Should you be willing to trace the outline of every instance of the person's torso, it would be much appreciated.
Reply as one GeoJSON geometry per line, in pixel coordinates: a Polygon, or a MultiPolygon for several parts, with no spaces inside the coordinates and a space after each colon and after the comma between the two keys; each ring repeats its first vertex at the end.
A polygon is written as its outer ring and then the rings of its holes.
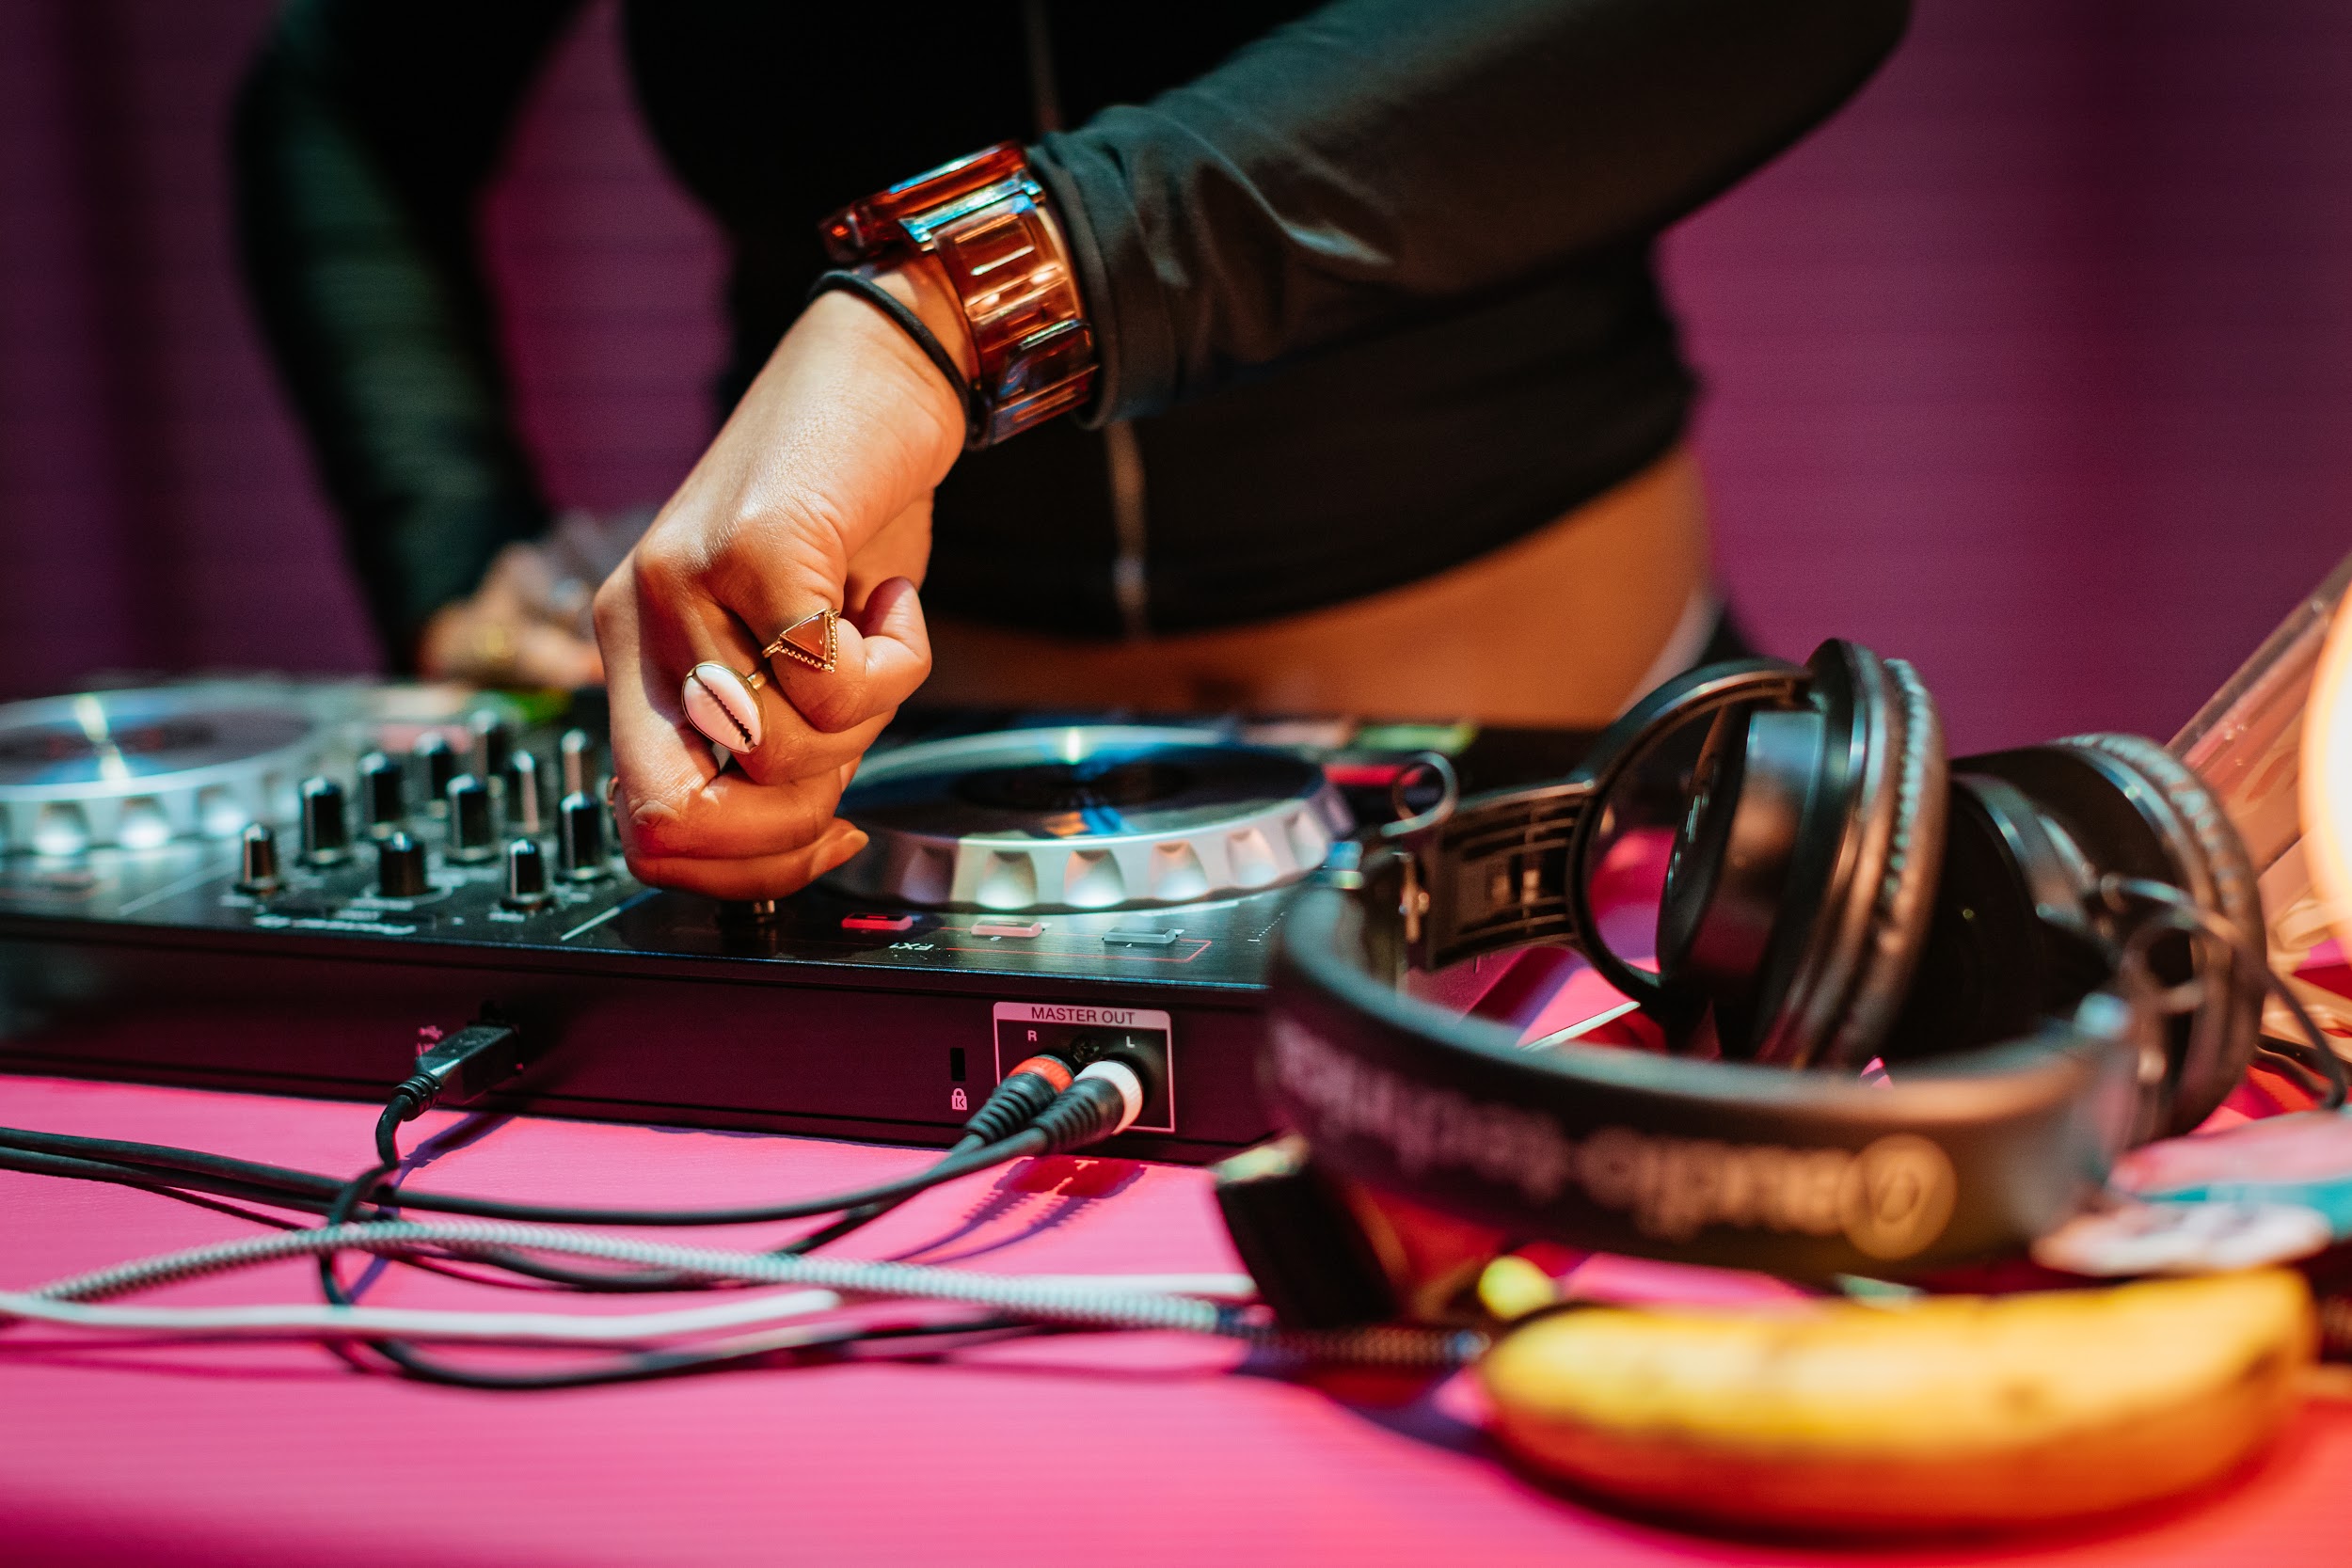
{"type": "MultiPolygon", "coordinates": [[[[1681,433],[1691,390],[1643,244],[1585,257],[1507,296],[1470,302],[1295,359],[1133,426],[1141,458],[1145,603],[1152,629],[1174,631],[1270,619],[1410,581],[1507,543],[1636,472],[1681,433]]],[[[1296,0],[1198,0],[1183,5],[1045,4],[1041,52],[1018,0],[867,10],[727,0],[637,0],[627,12],[630,59],[646,118],[670,166],[727,229],[736,251],[728,296],[734,346],[720,395],[731,404],[796,314],[823,260],[815,225],[848,200],[995,141],[1034,139],[1045,106],[1068,125],[1186,82],[1311,6],[1296,0]],[[1032,59],[1048,57],[1051,80],[1033,83],[1032,59]]],[[[961,460],[939,493],[929,603],[948,612],[1007,625],[1110,636],[1122,626],[1112,578],[1120,534],[1103,436],[1064,420],[961,460]]]]}

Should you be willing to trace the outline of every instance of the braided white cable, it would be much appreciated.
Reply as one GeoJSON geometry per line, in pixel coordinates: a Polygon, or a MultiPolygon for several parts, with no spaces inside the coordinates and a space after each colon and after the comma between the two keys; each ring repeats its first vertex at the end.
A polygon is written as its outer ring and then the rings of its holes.
{"type": "Polygon", "coordinates": [[[639,1346],[748,1326],[762,1327],[839,1307],[843,1298],[829,1291],[801,1291],[730,1302],[719,1307],[645,1313],[610,1314],[455,1310],[309,1304],[202,1307],[100,1307],[37,1294],[0,1291],[0,1319],[18,1318],[87,1331],[229,1339],[390,1338],[418,1341],[586,1347],[639,1346]]]}
{"type": "Polygon", "coordinates": [[[513,1248],[585,1258],[699,1276],[834,1291],[844,1295],[914,1299],[980,1306],[1033,1322],[1218,1335],[1316,1358],[1437,1368],[1459,1366],[1484,1349],[1484,1336],[1411,1328],[1384,1328],[1297,1336],[1245,1321],[1216,1301],[1055,1278],[1027,1278],[916,1265],[733,1251],[516,1224],[398,1221],[346,1225],[243,1238],[124,1263],[51,1283],[32,1294],[54,1301],[86,1301],[285,1259],[353,1250],[398,1255],[428,1245],[466,1256],[513,1248]]]}

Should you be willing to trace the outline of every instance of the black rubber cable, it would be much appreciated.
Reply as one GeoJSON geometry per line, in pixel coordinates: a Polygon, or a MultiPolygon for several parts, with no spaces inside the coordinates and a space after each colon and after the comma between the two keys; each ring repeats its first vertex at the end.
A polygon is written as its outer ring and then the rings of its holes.
{"type": "MultiPolygon", "coordinates": [[[[0,1167],[61,1179],[83,1180],[126,1187],[233,1217],[262,1227],[285,1230],[310,1228],[294,1221],[216,1197],[183,1184],[192,1179],[103,1162],[0,1150],[0,1167]]],[[[639,1284],[639,1276],[570,1269],[516,1254],[484,1253],[467,1260],[492,1263],[496,1268],[552,1286],[566,1286],[581,1291],[647,1291],[682,1287],[639,1284]]],[[[482,1272],[431,1252],[403,1257],[404,1263],[465,1282],[492,1288],[534,1290],[541,1286],[482,1272]]],[[[246,1201],[323,1215],[327,1204],[262,1193],[246,1195],[246,1201]]],[[[733,1281],[723,1288],[743,1288],[733,1281]]]]}
{"type": "MultiPolygon", "coordinates": [[[[228,1212],[250,1222],[279,1228],[294,1227],[287,1222],[199,1195],[213,1195],[320,1216],[331,1207],[333,1197],[278,1192],[260,1185],[122,1162],[88,1159],[0,1147],[0,1169],[123,1186],[228,1212]]],[[[570,1267],[513,1254],[488,1255],[498,1268],[532,1280],[593,1293],[655,1293],[744,1288],[740,1283],[683,1280],[666,1274],[636,1274],[570,1267]]],[[[838,1239],[897,1206],[897,1202],[861,1209],[773,1251],[799,1256],[838,1239]]],[[[436,1264],[435,1271],[483,1285],[519,1288],[518,1282],[436,1264]]],[[[71,1136],[42,1133],[44,1139],[71,1136]]],[[[426,1259],[410,1259],[427,1267],[426,1259]]]]}
{"type": "MultiPolygon", "coordinates": [[[[328,1350],[358,1370],[372,1374],[378,1370],[367,1358],[374,1354],[409,1378],[440,1386],[505,1392],[558,1390],[646,1381],[724,1370],[813,1351],[842,1348],[869,1340],[986,1330],[1026,1329],[1031,1326],[993,1317],[983,1322],[874,1328],[845,1325],[835,1334],[800,1344],[733,1351],[648,1352],[600,1366],[546,1373],[477,1371],[425,1354],[400,1340],[327,1341],[328,1350]]],[[[398,1160],[380,1164],[350,1182],[326,1212],[326,1225],[345,1224],[361,1202],[360,1195],[395,1170],[398,1160]]],[[[328,1303],[345,1307],[356,1305],[336,1272],[333,1253],[316,1260],[322,1291],[328,1303]]]]}
{"type": "MultiPolygon", "coordinates": [[[[2315,1070],[2325,1081],[2324,1092],[2307,1087],[2307,1092],[2315,1092],[2326,1109],[2342,1109],[2352,1087],[2352,1073],[2332,1047],[2330,1040],[2285,979],[2265,965],[2263,971],[2267,989],[2289,1011],[2307,1037],[2310,1055],[2316,1060],[2305,1060],[2299,1052],[2294,1055],[2308,1069],[2315,1070]]],[[[2265,1048],[2280,1055],[2280,1047],[2302,1042],[2265,1040],[2265,1048]]]]}
{"type": "Polygon", "coordinates": [[[731,1351],[646,1352],[604,1365],[545,1373],[480,1371],[407,1352],[400,1370],[417,1380],[450,1386],[499,1392],[550,1391],[650,1381],[711,1372],[829,1353],[835,1354],[869,1343],[965,1335],[982,1342],[1070,1330],[1066,1325],[1034,1324],[993,1317],[985,1320],[868,1328],[850,1325],[797,1344],[731,1351]]]}
{"type": "MultiPolygon", "coordinates": [[[[1029,1155],[1050,1151],[1046,1133],[1026,1128],[1013,1136],[951,1156],[923,1169],[849,1192],[760,1207],[703,1210],[588,1209],[502,1201],[402,1188],[399,1202],[403,1208],[525,1223],[646,1227],[731,1226],[814,1218],[879,1204],[894,1204],[935,1185],[1029,1155]]],[[[261,1188],[305,1195],[329,1206],[347,1183],[344,1179],[165,1146],[0,1128],[0,1150],[108,1160],[127,1164],[151,1165],[246,1185],[224,1196],[245,1196],[261,1188]]],[[[175,1182],[208,1191],[218,1190],[208,1182],[175,1182]]]]}

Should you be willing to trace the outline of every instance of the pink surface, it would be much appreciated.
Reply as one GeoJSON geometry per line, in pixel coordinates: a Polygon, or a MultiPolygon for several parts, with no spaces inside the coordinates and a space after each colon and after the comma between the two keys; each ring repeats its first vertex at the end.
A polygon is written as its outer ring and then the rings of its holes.
{"type": "MultiPolygon", "coordinates": [[[[487,1395],[358,1376],[312,1347],[73,1347],[15,1328],[0,1362],[0,1559],[11,1563],[624,1564],[739,1561],[1195,1564],[1211,1561],[1565,1563],[1796,1562],[2298,1563],[2339,1560],[2352,1523],[2352,1408],[2316,1404],[2279,1449],[2220,1493],[2097,1530],[2001,1546],[1831,1549],[1706,1539],[1617,1518],[1539,1488],[1498,1463],[1474,1427],[1475,1402],[1461,1381],[1432,1391],[1337,1377],[1319,1387],[1265,1374],[1222,1344],[1130,1335],[1001,1346],[930,1364],[813,1366],[558,1395],[487,1395]]],[[[1019,1167],[919,1198],[858,1238],[858,1248],[1024,1273],[1232,1268],[1200,1171],[1068,1160],[1019,1167]]],[[[614,1203],[716,1202],[832,1187],[907,1166],[915,1152],[819,1142],[518,1119],[435,1162],[430,1179],[442,1189],[614,1203]]],[[[356,1105],[35,1080],[0,1080],[0,1119],[22,1127],[171,1141],[323,1169],[356,1165],[373,1115],[356,1105]]],[[[240,1222],[130,1191],[0,1173],[0,1280],[12,1285],[243,1231],[240,1222]]],[[[308,1273],[294,1265],[155,1292],[156,1303],[308,1298],[308,1273]]],[[[485,1293],[394,1270],[369,1299],[413,1303],[485,1293]]]]}

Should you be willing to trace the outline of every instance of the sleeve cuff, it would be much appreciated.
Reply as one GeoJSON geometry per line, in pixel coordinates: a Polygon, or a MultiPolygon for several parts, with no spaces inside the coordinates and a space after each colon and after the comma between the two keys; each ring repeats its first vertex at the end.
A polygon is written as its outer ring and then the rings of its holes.
{"type": "Polygon", "coordinates": [[[1176,357],[1173,329],[1124,172],[1116,156],[1100,145],[1061,132],[1026,150],[1034,172],[1049,192],[1078,272],[1078,281],[1097,346],[1098,369],[1093,396],[1076,420],[1088,429],[1163,410],[1173,401],[1176,357]]]}

